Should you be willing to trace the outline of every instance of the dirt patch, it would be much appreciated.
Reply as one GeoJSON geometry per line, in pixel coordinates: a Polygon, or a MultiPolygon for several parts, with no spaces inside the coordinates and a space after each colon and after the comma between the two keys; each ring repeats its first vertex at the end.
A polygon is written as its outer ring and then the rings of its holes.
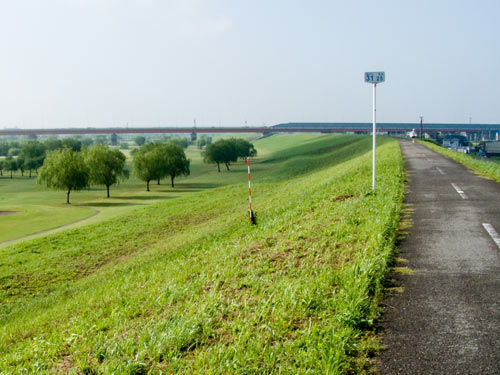
{"type": "Polygon", "coordinates": [[[344,194],[346,195],[341,195],[337,196],[332,199],[333,202],[342,201],[349,199],[354,197],[354,195],[350,194],[344,194]]]}
{"type": "Polygon", "coordinates": [[[19,212],[17,211],[0,211],[0,216],[5,216],[15,214],[19,212]]]}

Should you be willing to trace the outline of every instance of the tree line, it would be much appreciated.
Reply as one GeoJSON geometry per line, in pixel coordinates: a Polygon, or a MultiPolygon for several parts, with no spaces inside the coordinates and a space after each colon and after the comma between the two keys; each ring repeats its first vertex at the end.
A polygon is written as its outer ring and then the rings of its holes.
{"type": "MultiPolygon", "coordinates": [[[[128,178],[130,173],[126,168],[126,157],[122,152],[115,148],[100,144],[96,144],[77,152],[71,148],[66,147],[48,152],[42,166],[39,171],[37,182],[41,184],[45,183],[48,188],[56,190],[65,190],[67,194],[66,203],[70,204],[70,192],[87,188],[91,185],[100,185],[106,187],[107,197],[110,197],[110,187],[120,181],[128,178]]],[[[151,179],[158,181],[168,176],[171,180],[171,186],[174,187],[174,179],[181,175],[189,175],[190,160],[186,158],[183,148],[174,142],[168,141],[167,143],[157,142],[150,142],[133,151],[133,172],[141,180],[146,182],[148,192],[151,179]]]]}
{"type": "MultiPolygon", "coordinates": [[[[2,168],[11,172],[16,171],[18,165],[25,169],[33,170],[38,171],[37,183],[45,183],[47,187],[56,190],[65,190],[67,194],[66,202],[70,204],[70,193],[94,185],[105,186],[109,199],[111,186],[129,177],[130,173],[126,168],[126,157],[121,151],[104,144],[96,143],[86,148],[77,140],[68,138],[63,140],[49,140],[43,143],[36,141],[28,141],[18,146],[19,152],[9,151],[17,147],[10,147],[6,159],[1,160],[0,173],[2,168]]],[[[172,188],[176,177],[190,175],[190,161],[186,156],[184,150],[188,145],[186,138],[169,138],[164,142],[145,142],[138,148],[131,151],[134,176],[146,183],[146,190],[150,192],[150,181],[156,181],[160,185],[160,180],[169,177],[172,188]]],[[[202,153],[204,162],[216,164],[220,173],[220,164],[224,164],[228,170],[231,163],[256,155],[257,151],[252,144],[245,140],[236,138],[222,139],[212,143],[210,137],[202,137],[203,142],[197,142],[197,148],[206,147],[202,153]]]]}
{"type": "Polygon", "coordinates": [[[257,155],[257,151],[252,143],[240,138],[231,138],[227,139],[221,139],[213,143],[206,145],[205,149],[202,153],[204,162],[209,163],[215,163],[217,167],[220,173],[220,164],[224,164],[227,170],[229,170],[230,163],[235,162],[239,159],[244,159],[255,156],[257,155]]]}

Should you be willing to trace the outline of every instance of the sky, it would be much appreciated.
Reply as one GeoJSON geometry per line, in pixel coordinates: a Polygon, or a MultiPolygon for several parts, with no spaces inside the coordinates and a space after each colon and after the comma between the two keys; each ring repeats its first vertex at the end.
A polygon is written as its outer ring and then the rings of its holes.
{"type": "Polygon", "coordinates": [[[372,87],[363,81],[365,71],[386,71],[386,82],[377,86],[377,122],[418,122],[421,115],[428,123],[500,123],[500,0],[367,1],[359,0],[82,0],[0,0],[0,128],[102,127],[107,126],[192,126],[195,119],[198,126],[265,126],[289,122],[370,122],[372,114],[372,87]]]}

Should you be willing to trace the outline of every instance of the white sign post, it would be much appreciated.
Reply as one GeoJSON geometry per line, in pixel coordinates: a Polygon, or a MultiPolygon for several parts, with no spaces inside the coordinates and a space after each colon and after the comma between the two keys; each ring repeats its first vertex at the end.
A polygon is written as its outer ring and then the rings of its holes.
{"type": "Polygon", "coordinates": [[[365,82],[373,84],[373,150],[372,183],[372,187],[375,191],[376,183],[376,85],[379,83],[385,82],[385,72],[365,72],[364,78],[365,82]]]}

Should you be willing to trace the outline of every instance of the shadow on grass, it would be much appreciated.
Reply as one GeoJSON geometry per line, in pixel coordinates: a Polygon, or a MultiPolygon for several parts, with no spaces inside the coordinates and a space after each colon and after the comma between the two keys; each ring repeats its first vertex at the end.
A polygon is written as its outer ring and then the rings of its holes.
{"type": "Polygon", "coordinates": [[[89,202],[85,202],[87,203],[78,204],[78,206],[87,207],[114,207],[129,206],[133,206],[138,205],[138,203],[126,202],[93,202],[95,203],[89,202]]]}
{"type": "Polygon", "coordinates": [[[146,195],[142,196],[120,196],[112,197],[112,199],[125,200],[162,200],[171,199],[172,197],[167,196],[163,195],[159,196],[160,195],[146,195]]]}
{"type": "MultiPolygon", "coordinates": [[[[209,189],[219,187],[223,185],[224,184],[204,183],[183,182],[176,184],[177,185],[175,186],[179,188],[190,189],[194,189],[198,190],[209,189]]],[[[178,191],[176,190],[178,189],[174,188],[172,189],[178,191]]]]}

